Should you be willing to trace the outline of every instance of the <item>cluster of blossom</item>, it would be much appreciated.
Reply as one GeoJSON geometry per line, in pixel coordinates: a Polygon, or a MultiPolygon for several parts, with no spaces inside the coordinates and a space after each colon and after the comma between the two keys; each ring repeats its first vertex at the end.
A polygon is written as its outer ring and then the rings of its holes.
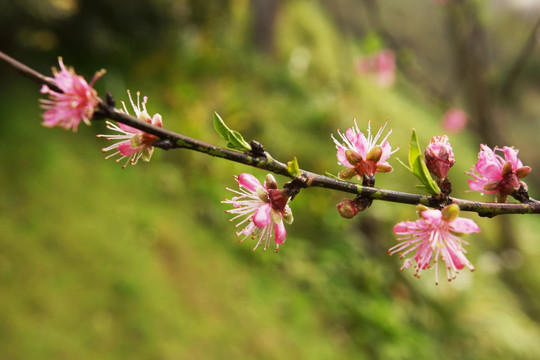
{"type": "MultiPolygon", "coordinates": [[[[465,255],[463,235],[481,231],[472,219],[459,218],[459,206],[452,204],[438,209],[431,209],[419,205],[417,209],[419,219],[415,221],[403,221],[394,226],[394,233],[397,237],[398,244],[387,251],[390,255],[398,253],[401,258],[405,258],[402,269],[413,267],[418,278],[423,270],[435,267],[435,278],[438,283],[437,267],[439,258],[446,264],[448,281],[455,278],[457,273],[466,266],[473,271],[474,267],[465,255]]],[[[226,212],[234,215],[231,221],[237,220],[238,236],[242,236],[240,242],[251,236],[257,241],[254,250],[263,243],[265,251],[274,240],[277,251],[286,238],[285,222],[289,224],[293,221],[292,212],[288,204],[291,198],[288,191],[279,189],[274,177],[268,174],[263,184],[251,174],[243,173],[236,177],[238,190],[228,189],[236,195],[221,202],[234,207],[226,212]]],[[[57,126],[75,131],[81,121],[88,124],[100,102],[93,85],[103,73],[97,73],[89,84],[59,59],[60,71],[53,70],[54,77],[46,79],[62,91],[55,91],[45,84],[40,91],[49,95],[49,100],[41,100],[45,111],[43,124],[48,127],[57,126]]],[[[391,130],[384,135],[387,124],[381,126],[376,134],[372,135],[370,122],[365,133],[360,130],[355,120],[354,125],[343,134],[338,130],[339,139],[331,135],[337,150],[337,162],[346,168],[338,174],[341,179],[350,179],[356,176],[366,185],[374,186],[376,173],[388,173],[394,169],[387,161],[398,148],[393,149],[388,141],[391,130]]],[[[511,147],[491,148],[481,144],[477,162],[467,174],[471,177],[468,181],[471,191],[496,195],[499,202],[507,202],[507,197],[527,187],[521,180],[532,171],[518,159],[518,150],[511,147]]],[[[107,127],[119,134],[97,136],[119,141],[103,149],[104,153],[113,151],[106,159],[117,156],[117,162],[127,158],[123,168],[140,160],[149,161],[153,151],[153,144],[158,137],[120,123],[107,122],[107,127]]],[[[426,167],[432,175],[439,179],[438,184],[447,182],[448,172],[455,162],[454,154],[448,138],[444,135],[432,138],[424,153],[426,167]]],[[[136,104],[128,91],[130,102],[137,118],[156,126],[163,127],[160,114],[150,117],[146,108],[147,98],[141,100],[138,92],[136,104]]],[[[354,200],[345,199],[338,204],[338,211],[343,217],[352,218],[371,204],[358,197],[354,200]]],[[[454,117],[462,118],[464,114],[454,113],[454,117]]],[[[123,112],[130,114],[123,102],[123,112]]]]}
{"type": "MultiPolygon", "coordinates": [[[[59,59],[60,71],[53,68],[54,77],[46,79],[55,85],[61,92],[55,91],[46,85],[42,86],[41,92],[49,95],[49,99],[41,99],[42,107],[46,110],[43,116],[43,126],[50,127],[59,126],[65,129],[76,131],[81,121],[89,125],[100,100],[93,86],[96,80],[103,75],[104,71],[97,72],[89,84],[83,77],[76,74],[72,68],[66,68],[61,57],[59,59]]],[[[144,161],[150,161],[154,149],[152,145],[159,138],[135,128],[120,123],[116,124],[106,121],[107,128],[118,133],[111,135],[96,135],[110,140],[121,140],[108,147],[102,149],[103,152],[116,151],[105,158],[107,159],[119,155],[116,162],[128,158],[122,168],[124,168],[129,164],[135,165],[141,157],[144,161]]],[[[161,115],[156,114],[151,118],[146,108],[147,96],[140,103],[140,93],[137,91],[137,103],[135,104],[128,90],[129,100],[137,118],[157,126],[162,127],[161,115]]],[[[122,102],[124,113],[129,114],[124,102],[122,102]]]]}

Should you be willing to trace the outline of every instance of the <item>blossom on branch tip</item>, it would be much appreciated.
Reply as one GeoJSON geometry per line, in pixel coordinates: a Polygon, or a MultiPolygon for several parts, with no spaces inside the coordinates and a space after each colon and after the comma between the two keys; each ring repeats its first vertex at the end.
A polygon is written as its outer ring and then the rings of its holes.
{"type": "MultiPolygon", "coordinates": [[[[106,122],[108,129],[118,132],[120,134],[101,134],[96,137],[103,137],[109,140],[122,140],[101,150],[107,152],[115,150],[115,152],[107,156],[106,159],[119,155],[115,162],[119,162],[123,159],[128,158],[122,168],[124,168],[129,164],[134,165],[141,159],[147,162],[151,159],[154,149],[152,145],[159,138],[140,130],[121,123],[115,124],[109,121],[106,122]]],[[[130,92],[128,91],[129,99],[136,116],[138,119],[162,128],[162,119],[160,114],[156,114],[151,118],[146,109],[147,96],[143,97],[142,104],[140,101],[140,92],[137,92],[137,104],[134,103],[130,92]]],[[[125,114],[129,114],[124,102],[122,102],[125,114]]]]}
{"type": "Polygon", "coordinates": [[[474,267],[465,256],[466,252],[462,245],[468,243],[459,237],[471,233],[477,233],[481,230],[473,220],[458,217],[460,208],[455,204],[451,204],[442,210],[430,209],[419,205],[418,209],[420,220],[400,222],[394,226],[394,234],[398,236],[397,240],[399,244],[387,250],[390,255],[398,253],[401,259],[412,253],[415,253],[405,260],[401,270],[415,266],[415,276],[420,278],[422,270],[429,269],[435,264],[435,281],[438,285],[438,261],[440,257],[445,262],[448,281],[455,279],[458,272],[466,266],[473,272],[474,267]]]}
{"type": "Polygon", "coordinates": [[[53,78],[47,77],[48,80],[56,85],[62,92],[51,89],[48,85],[43,85],[40,92],[49,95],[49,99],[41,99],[42,108],[46,110],[43,116],[43,126],[48,127],[59,126],[67,130],[71,129],[76,133],[79,123],[82,121],[90,126],[90,121],[99,102],[99,99],[93,85],[104,73],[104,70],[97,72],[89,83],[81,76],[77,75],[72,68],[66,68],[61,57],[58,58],[60,70],[53,68],[53,78]]]}
{"type": "Polygon", "coordinates": [[[446,178],[449,170],[455,163],[455,159],[453,150],[446,135],[441,136],[436,136],[431,139],[430,143],[425,150],[425,157],[426,165],[429,171],[440,179],[446,178]]]}
{"type": "Polygon", "coordinates": [[[269,247],[272,237],[276,245],[276,252],[278,251],[279,245],[284,243],[286,236],[286,231],[283,222],[292,223],[293,219],[292,212],[288,204],[289,198],[283,190],[278,190],[276,181],[272,175],[268,174],[263,185],[253,175],[246,173],[241,173],[236,179],[240,190],[226,189],[238,195],[229,200],[227,199],[221,202],[232,205],[233,209],[225,211],[235,215],[231,220],[241,219],[236,225],[237,228],[243,226],[242,230],[236,232],[237,236],[243,235],[239,242],[243,241],[250,236],[257,241],[253,251],[262,243],[264,243],[264,251],[269,247]]]}
{"type": "Polygon", "coordinates": [[[387,123],[381,127],[374,137],[371,133],[371,122],[368,123],[367,138],[359,129],[355,118],[354,123],[354,127],[350,128],[343,134],[338,130],[339,135],[343,144],[332,135],[332,139],[336,145],[338,162],[348,168],[339,173],[339,178],[348,179],[356,175],[361,179],[365,176],[372,177],[378,172],[390,172],[394,169],[388,164],[387,160],[397,149],[392,149],[387,139],[393,130],[389,130],[385,137],[379,141],[386,127],[387,123]]]}
{"type": "Polygon", "coordinates": [[[519,150],[505,146],[501,149],[496,146],[493,150],[482,143],[477,162],[472,168],[470,172],[465,173],[474,179],[468,179],[469,186],[472,191],[478,191],[482,193],[496,193],[498,202],[505,202],[507,197],[516,191],[522,186],[527,187],[520,179],[528,175],[532,168],[528,166],[524,166],[517,156],[519,150]],[[497,152],[502,153],[504,157],[498,154],[497,152]]]}

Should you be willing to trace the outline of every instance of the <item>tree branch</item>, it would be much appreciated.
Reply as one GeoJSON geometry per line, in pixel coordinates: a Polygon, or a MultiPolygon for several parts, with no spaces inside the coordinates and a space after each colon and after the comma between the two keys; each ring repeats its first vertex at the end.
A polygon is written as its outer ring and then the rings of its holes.
{"type": "MultiPolygon", "coordinates": [[[[333,178],[304,170],[300,170],[303,183],[305,187],[319,187],[359,195],[366,198],[405,204],[420,204],[432,207],[440,207],[454,202],[464,211],[475,212],[482,216],[490,217],[503,214],[526,214],[535,213],[540,214],[540,202],[532,199],[523,203],[495,203],[470,201],[456,198],[448,198],[444,203],[440,200],[430,196],[407,193],[366,186],[333,178]]],[[[99,104],[96,110],[96,119],[108,118],[151,134],[159,138],[153,145],[166,150],[176,148],[193,150],[198,152],[251,166],[295,179],[289,172],[287,165],[272,158],[268,152],[259,153],[241,152],[217,146],[156,126],[120,111],[114,108],[112,98],[108,95],[107,100],[99,99],[99,104]]],[[[52,85],[47,77],[4,54],[0,51],[0,58],[17,70],[38,83],[52,85]]]]}

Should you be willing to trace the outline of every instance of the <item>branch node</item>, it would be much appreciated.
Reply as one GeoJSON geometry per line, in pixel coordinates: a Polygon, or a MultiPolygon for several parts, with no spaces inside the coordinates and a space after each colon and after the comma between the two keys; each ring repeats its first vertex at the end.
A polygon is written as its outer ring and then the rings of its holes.
{"type": "Polygon", "coordinates": [[[263,145],[257,141],[255,140],[251,140],[253,141],[250,141],[251,150],[248,152],[255,156],[265,156],[265,150],[263,145]]]}
{"type": "Polygon", "coordinates": [[[156,140],[152,145],[152,146],[160,148],[164,150],[169,150],[175,147],[175,143],[170,139],[158,139],[160,140],[156,140]]]}

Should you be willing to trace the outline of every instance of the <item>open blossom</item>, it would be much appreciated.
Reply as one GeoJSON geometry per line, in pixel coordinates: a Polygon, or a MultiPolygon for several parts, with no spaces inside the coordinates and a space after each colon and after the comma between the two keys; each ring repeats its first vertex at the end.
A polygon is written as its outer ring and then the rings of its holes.
{"type": "Polygon", "coordinates": [[[389,49],[384,49],[370,56],[360,58],[357,62],[356,69],[361,74],[370,74],[374,75],[377,82],[381,87],[392,87],[395,81],[395,72],[396,68],[395,63],[395,55],[393,51],[389,49]]]}
{"type": "Polygon", "coordinates": [[[474,167],[467,174],[473,178],[467,180],[472,191],[478,191],[482,193],[496,193],[498,196],[498,201],[502,202],[506,201],[507,196],[518,190],[523,183],[519,180],[529,174],[532,169],[528,166],[524,166],[517,156],[518,150],[506,146],[501,149],[496,147],[492,150],[487,145],[481,144],[481,150],[478,155],[478,160],[474,167]],[[498,154],[497,152],[502,153],[504,157],[498,154]]]}
{"type": "Polygon", "coordinates": [[[379,141],[384,131],[386,124],[380,128],[376,135],[372,136],[370,127],[371,122],[368,123],[367,136],[359,130],[355,118],[354,127],[350,128],[343,135],[338,129],[338,133],[342,140],[343,144],[332,135],[332,138],[336,145],[338,162],[348,169],[339,173],[340,178],[348,179],[356,175],[361,179],[365,176],[372,177],[378,172],[389,172],[394,169],[387,162],[388,158],[399,149],[392,149],[387,139],[391,133],[390,129],[383,139],[379,141]]]}
{"type": "MultiPolygon", "coordinates": [[[[154,148],[152,144],[159,138],[140,130],[121,123],[115,124],[108,121],[106,123],[108,129],[118,132],[120,134],[105,135],[101,134],[96,136],[105,138],[108,140],[121,140],[108,147],[102,149],[103,152],[115,151],[104,159],[107,159],[119,155],[115,162],[128,158],[122,168],[125,168],[128,164],[135,165],[141,157],[143,161],[150,161],[154,148]]],[[[142,103],[140,103],[140,93],[137,91],[137,104],[134,103],[130,92],[128,91],[129,99],[136,116],[140,120],[145,121],[156,126],[162,127],[162,119],[160,114],[155,114],[152,118],[148,113],[146,107],[147,97],[144,97],[142,103]]],[[[122,102],[125,114],[129,114],[124,102],[122,102]]]]}
{"type": "Polygon", "coordinates": [[[236,226],[237,228],[243,226],[242,230],[237,232],[237,236],[243,236],[240,241],[241,242],[250,236],[257,240],[254,250],[262,243],[264,243],[264,251],[269,247],[272,237],[276,245],[276,253],[280,244],[284,243],[286,236],[286,231],[283,222],[292,223],[293,219],[291,210],[288,205],[289,197],[285,194],[283,190],[278,190],[276,181],[272,175],[268,174],[263,186],[253,175],[246,173],[242,173],[236,179],[239,186],[239,190],[227,189],[238,195],[229,200],[221,201],[224,203],[233,205],[233,209],[227,210],[227,212],[235,215],[231,220],[241,219],[236,226]]]}
{"type": "Polygon", "coordinates": [[[60,71],[53,68],[53,78],[48,77],[47,79],[55,84],[62,92],[55,91],[46,85],[41,86],[41,93],[49,95],[49,99],[41,99],[42,107],[46,110],[43,116],[44,121],[43,125],[47,127],[59,126],[67,130],[72,129],[75,133],[80,122],[83,121],[90,126],[90,120],[99,101],[96,90],[92,87],[99,77],[103,75],[104,71],[97,72],[89,83],[81,76],[77,75],[72,68],[66,68],[61,57],[59,59],[60,71]]]}
{"type": "Polygon", "coordinates": [[[430,209],[419,206],[420,220],[400,222],[394,226],[394,234],[399,236],[396,240],[400,243],[387,251],[391,255],[397,253],[403,258],[411,254],[404,262],[401,270],[415,266],[415,271],[414,275],[419,278],[423,270],[429,269],[435,264],[435,281],[438,285],[438,261],[440,257],[445,262],[448,281],[454,280],[458,272],[466,266],[473,272],[474,267],[465,256],[466,252],[462,245],[468,243],[459,237],[465,234],[481,232],[479,228],[473,220],[458,217],[459,207],[453,203],[442,210],[430,209]]]}
{"type": "Polygon", "coordinates": [[[425,150],[425,154],[426,165],[429,171],[440,179],[446,178],[449,170],[455,163],[455,159],[453,150],[446,135],[441,136],[436,136],[431,139],[430,143],[425,150]]]}

